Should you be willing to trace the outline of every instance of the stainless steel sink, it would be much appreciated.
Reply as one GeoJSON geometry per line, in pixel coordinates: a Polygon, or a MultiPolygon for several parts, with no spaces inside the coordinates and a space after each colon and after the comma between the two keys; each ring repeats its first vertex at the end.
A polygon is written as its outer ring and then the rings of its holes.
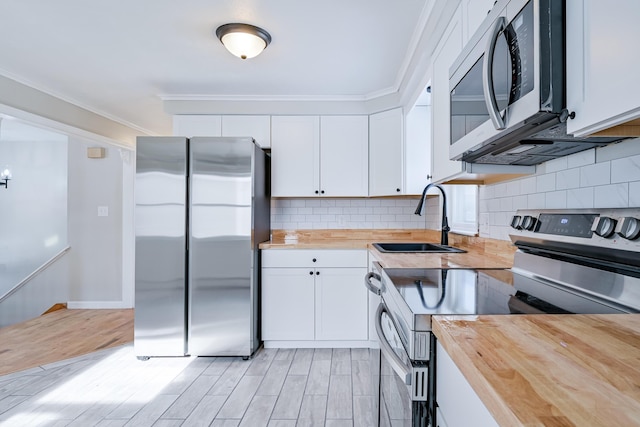
{"type": "Polygon", "coordinates": [[[373,246],[381,252],[388,253],[463,253],[467,251],[450,246],[431,243],[422,243],[419,242],[415,243],[374,243],[373,246]]]}

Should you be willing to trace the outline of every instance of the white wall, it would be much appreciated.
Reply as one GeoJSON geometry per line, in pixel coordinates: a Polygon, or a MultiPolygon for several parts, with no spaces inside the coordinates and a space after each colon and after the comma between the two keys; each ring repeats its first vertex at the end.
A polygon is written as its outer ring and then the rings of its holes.
{"type": "MultiPolygon", "coordinates": [[[[67,184],[66,179],[67,157],[67,136],[41,129],[12,119],[4,118],[0,123],[0,169],[10,165],[13,177],[8,183],[8,188],[0,187],[0,297],[67,246],[67,184]]],[[[53,301],[52,304],[65,301],[53,301]]]]}
{"type": "Polygon", "coordinates": [[[480,187],[479,223],[481,236],[504,240],[509,240],[508,234],[511,217],[517,209],[607,208],[614,207],[640,207],[640,139],[631,139],[601,148],[588,150],[548,162],[538,166],[536,174],[507,182],[480,187]]]}
{"type": "Polygon", "coordinates": [[[68,219],[69,223],[69,241],[71,248],[69,255],[70,307],[90,307],[99,306],[94,302],[102,302],[105,307],[110,302],[117,307],[123,299],[122,284],[122,242],[123,164],[119,149],[112,146],[98,144],[75,137],[70,140],[68,177],[69,199],[68,219]],[[106,147],[106,157],[102,159],[91,159],[87,157],[87,147],[106,147]],[[107,206],[109,215],[105,217],[98,216],[98,206],[107,206]]]}

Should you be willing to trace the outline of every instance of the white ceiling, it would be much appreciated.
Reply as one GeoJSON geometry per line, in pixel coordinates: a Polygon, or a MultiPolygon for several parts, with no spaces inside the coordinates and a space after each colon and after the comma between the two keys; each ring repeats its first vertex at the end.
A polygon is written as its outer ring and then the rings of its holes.
{"type": "Polygon", "coordinates": [[[368,99],[397,91],[424,21],[429,0],[88,0],[0,0],[0,74],[4,75],[109,117],[155,134],[171,134],[171,118],[163,110],[162,95],[234,96],[261,99],[289,97],[297,99],[368,99]],[[243,61],[229,54],[213,34],[218,26],[230,22],[245,22],[265,28],[273,38],[271,45],[259,57],[243,61]]]}

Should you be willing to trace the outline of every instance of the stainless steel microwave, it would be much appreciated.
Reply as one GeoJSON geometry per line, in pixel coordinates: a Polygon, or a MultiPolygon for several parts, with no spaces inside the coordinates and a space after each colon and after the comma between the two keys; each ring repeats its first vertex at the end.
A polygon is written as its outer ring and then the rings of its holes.
{"type": "Polygon", "coordinates": [[[498,0],[488,15],[450,69],[450,158],[471,163],[534,165],[559,157],[612,142],[621,138],[575,138],[566,133],[566,120],[573,114],[566,110],[565,73],[565,0],[498,0]]]}

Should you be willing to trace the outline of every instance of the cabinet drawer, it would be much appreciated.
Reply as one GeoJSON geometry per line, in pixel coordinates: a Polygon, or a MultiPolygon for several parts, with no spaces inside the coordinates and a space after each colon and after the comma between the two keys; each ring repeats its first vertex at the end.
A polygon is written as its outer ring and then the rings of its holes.
{"type": "Polygon", "coordinates": [[[284,268],[307,267],[367,267],[367,251],[358,249],[354,250],[334,250],[298,249],[268,249],[262,251],[262,267],[277,267],[284,268]]]}

